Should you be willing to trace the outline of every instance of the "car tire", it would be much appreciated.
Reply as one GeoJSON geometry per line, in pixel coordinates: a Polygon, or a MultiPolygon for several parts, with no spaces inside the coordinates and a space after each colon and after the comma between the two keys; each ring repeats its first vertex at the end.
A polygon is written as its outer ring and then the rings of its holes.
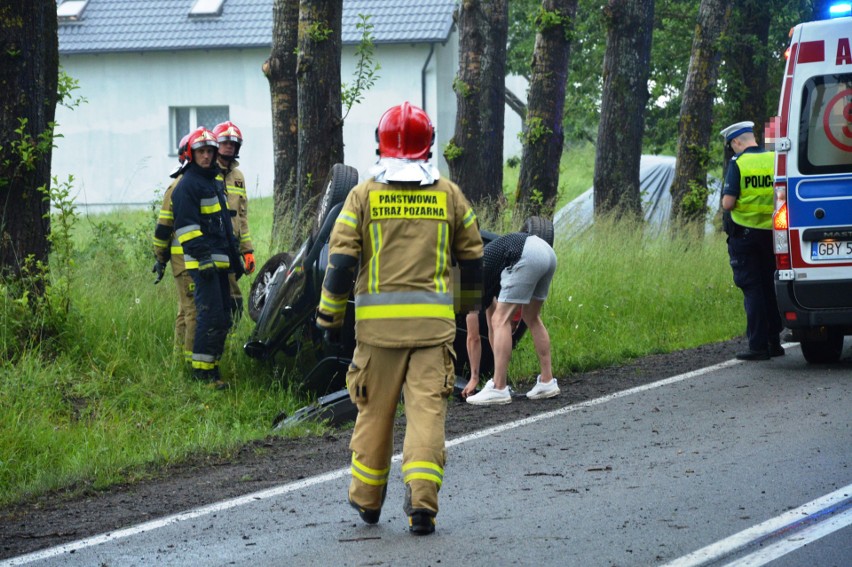
{"type": "Polygon", "coordinates": [[[250,318],[254,321],[257,322],[265,304],[269,290],[269,286],[276,273],[280,270],[284,270],[288,269],[292,262],[293,258],[289,253],[280,253],[271,257],[260,269],[254,279],[251,286],[248,301],[248,310],[250,318]]]}
{"type": "Polygon", "coordinates": [[[803,356],[808,363],[815,364],[833,363],[839,361],[843,351],[844,335],[836,331],[829,331],[826,340],[820,341],[801,341],[801,347],[803,356]]]}
{"type": "Polygon", "coordinates": [[[321,227],[326,220],[326,216],[331,209],[336,205],[343,202],[352,188],[358,183],[358,171],[353,167],[338,163],[333,165],[327,181],[326,188],[317,211],[317,228],[321,227]]]}
{"type": "Polygon", "coordinates": [[[554,227],[552,221],[546,218],[538,216],[533,216],[526,219],[522,227],[521,231],[543,238],[552,248],[554,243],[554,227]]]}

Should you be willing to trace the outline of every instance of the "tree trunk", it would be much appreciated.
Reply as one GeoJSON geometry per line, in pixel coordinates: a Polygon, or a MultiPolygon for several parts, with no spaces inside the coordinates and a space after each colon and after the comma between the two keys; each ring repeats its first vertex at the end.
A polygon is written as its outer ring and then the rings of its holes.
{"type": "Polygon", "coordinates": [[[609,215],[642,218],[642,211],[639,182],[639,171],[643,138],[645,109],[648,98],[648,83],[654,14],[654,0],[609,0],[604,13],[607,24],[607,43],[603,66],[603,86],[594,175],[594,204],[595,216],[609,215]]]}
{"type": "Polygon", "coordinates": [[[715,95],[720,58],[719,39],[726,28],[731,10],[731,0],[701,0],[687,77],[684,89],[680,115],[675,176],[671,189],[672,199],[671,216],[673,228],[684,224],[703,223],[707,212],[707,171],[709,159],[709,138],[711,134],[713,102],[715,95]]]}
{"type": "Polygon", "coordinates": [[[27,257],[46,262],[48,257],[49,203],[38,187],[49,187],[51,163],[53,131],[58,82],[58,50],[56,0],[4,0],[0,13],[0,263],[0,273],[18,276],[27,257]],[[24,148],[35,148],[35,153],[29,157],[24,154],[24,148]],[[17,132],[22,126],[22,120],[26,120],[22,135],[17,132]]]}
{"type": "Polygon", "coordinates": [[[508,0],[466,0],[459,6],[458,17],[459,39],[459,70],[454,87],[457,97],[457,114],[454,134],[444,152],[450,171],[451,179],[460,185],[468,198],[474,203],[502,198],[502,169],[505,93],[506,46],[508,30],[508,0]]]}
{"type": "MultiPolygon", "coordinates": [[[[299,0],[275,0],[273,7],[273,42],[271,54],[263,65],[263,71],[269,81],[272,105],[274,168],[272,243],[283,244],[288,240],[287,229],[293,227],[290,208],[296,197],[298,162],[298,92],[296,75],[299,14],[299,0]]],[[[297,234],[290,234],[289,238],[295,238],[297,234]]]]}
{"type": "Polygon", "coordinates": [[[726,35],[729,39],[724,46],[726,97],[725,103],[727,120],[725,124],[745,120],[755,121],[755,134],[759,141],[763,139],[763,126],[767,123],[770,112],[767,107],[767,93],[769,89],[768,72],[772,55],[769,43],[769,34],[772,11],[780,3],[775,0],[735,0],[730,21],[729,29],[726,35]]]}
{"type": "Polygon", "coordinates": [[[542,0],[542,12],[536,20],[537,30],[532,60],[527,113],[523,131],[523,151],[516,198],[516,204],[523,206],[528,214],[550,216],[553,212],[558,192],[559,170],[564,138],[563,125],[563,114],[570,53],[570,41],[578,0],[542,0]]]}
{"type": "Polygon", "coordinates": [[[297,216],[311,215],[317,208],[327,177],[334,163],[343,163],[343,136],[341,110],[341,54],[342,0],[302,0],[299,13],[298,57],[297,64],[298,98],[298,190],[293,207],[297,216]]]}

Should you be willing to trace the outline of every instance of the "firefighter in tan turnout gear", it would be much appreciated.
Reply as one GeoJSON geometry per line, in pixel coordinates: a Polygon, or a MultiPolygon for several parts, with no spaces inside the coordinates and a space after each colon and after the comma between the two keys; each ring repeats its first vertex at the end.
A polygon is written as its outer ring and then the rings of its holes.
{"type": "Polygon", "coordinates": [[[366,523],[377,524],[385,496],[391,463],[393,426],[397,404],[402,392],[407,422],[403,451],[402,474],[406,489],[404,507],[412,534],[433,533],[445,463],[445,421],[448,399],[454,388],[453,341],[456,332],[451,267],[453,255],[460,267],[462,309],[474,308],[481,288],[482,242],[473,210],[458,186],[440,176],[428,159],[434,138],[434,126],[424,111],[405,102],[384,112],[376,132],[380,157],[373,177],[350,190],[330,237],[329,260],[316,321],[331,342],[342,323],[353,283],[354,271],[358,267],[354,298],[357,343],[346,379],[350,396],[359,409],[350,445],[352,451],[349,501],[366,523]]]}
{"type": "Polygon", "coordinates": [[[171,263],[178,299],[178,310],[175,323],[175,341],[177,348],[181,348],[185,362],[190,365],[196,324],[196,313],[194,299],[195,286],[186,268],[181,245],[174,236],[174,219],[172,197],[175,188],[181,179],[185,168],[187,144],[192,132],[182,138],[178,147],[179,167],[169,176],[174,179],[165,192],[153,239],[153,247],[156,261],[152,271],[157,274],[155,284],[160,282],[165,272],[166,264],[171,263]]]}
{"type": "MultiPolygon", "coordinates": [[[[246,181],[237,161],[243,141],[243,137],[239,128],[232,121],[227,121],[214,126],[213,133],[217,139],[219,146],[217,162],[223,173],[216,179],[223,182],[235,236],[239,245],[239,250],[243,260],[246,274],[252,274],[256,266],[248,223],[246,181]]],[[[242,294],[234,274],[230,274],[229,278],[231,298],[231,315],[233,324],[236,324],[242,314],[243,304],[242,294]]]]}

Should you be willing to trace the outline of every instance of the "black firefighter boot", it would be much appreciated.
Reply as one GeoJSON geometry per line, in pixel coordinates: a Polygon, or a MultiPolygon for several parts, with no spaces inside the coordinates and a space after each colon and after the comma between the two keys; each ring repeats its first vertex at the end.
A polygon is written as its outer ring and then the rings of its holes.
{"type": "Polygon", "coordinates": [[[205,384],[210,388],[216,390],[224,390],[229,388],[229,384],[221,379],[221,378],[218,368],[210,370],[194,368],[193,371],[193,378],[205,384]]]}
{"type": "Polygon", "coordinates": [[[406,493],[403,508],[408,517],[410,534],[419,535],[427,535],[431,534],[435,531],[436,519],[435,513],[430,510],[413,508],[411,504],[411,487],[407,484],[405,485],[406,493]]]}
{"type": "Polygon", "coordinates": [[[379,509],[376,510],[368,509],[362,507],[350,499],[349,503],[351,507],[358,511],[360,517],[365,523],[373,525],[379,522],[381,511],[381,507],[384,503],[387,491],[387,485],[385,485],[382,490],[381,503],[379,509]]]}

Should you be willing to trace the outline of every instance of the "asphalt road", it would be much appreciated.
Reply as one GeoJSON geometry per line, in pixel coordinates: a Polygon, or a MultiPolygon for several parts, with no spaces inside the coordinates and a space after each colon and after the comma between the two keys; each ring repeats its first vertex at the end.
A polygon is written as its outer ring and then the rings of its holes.
{"type": "Polygon", "coordinates": [[[426,537],[410,536],[401,506],[403,491],[396,459],[383,516],[378,526],[363,525],[345,501],[349,473],[345,469],[131,528],[0,562],[4,565],[146,566],[151,565],[464,565],[657,566],[684,567],[701,565],[852,566],[852,342],[848,338],[843,363],[829,366],[807,366],[796,346],[788,348],[788,356],[763,362],[738,363],[734,361],[448,441],[448,458],[436,534],[426,537]]]}

